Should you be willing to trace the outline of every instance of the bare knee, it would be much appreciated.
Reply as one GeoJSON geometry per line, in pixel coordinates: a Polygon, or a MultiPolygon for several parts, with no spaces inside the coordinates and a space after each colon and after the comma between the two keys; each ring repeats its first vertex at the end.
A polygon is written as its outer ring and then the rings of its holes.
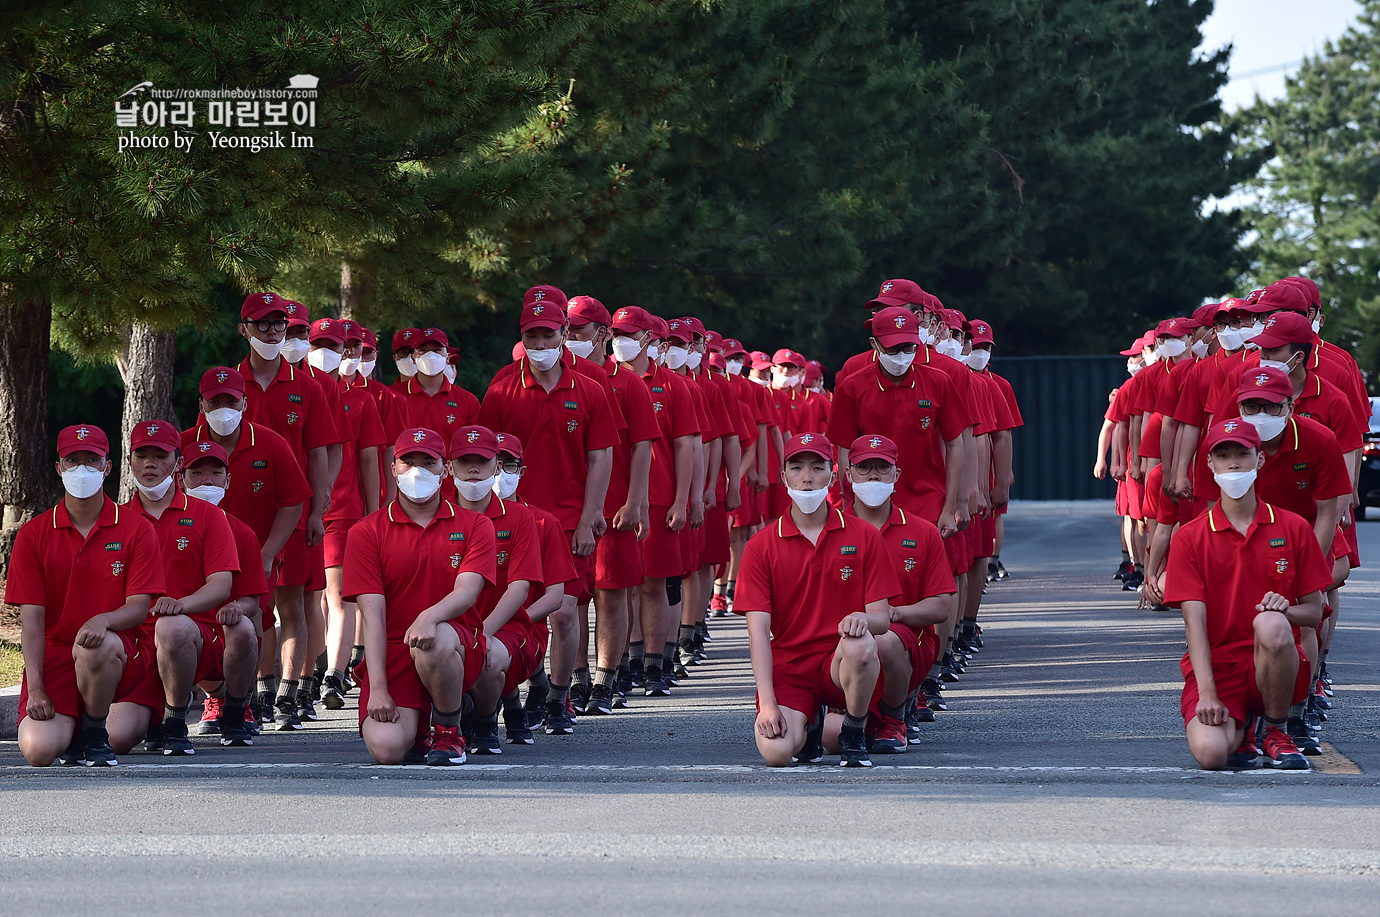
{"type": "Polygon", "coordinates": [[[759,752],[765,764],[771,767],[782,767],[791,766],[793,759],[793,754],[788,744],[784,739],[766,740],[759,738],[758,744],[759,752]]]}
{"type": "Polygon", "coordinates": [[[156,649],[161,652],[184,652],[193,649],[199,630],[194,622],[182,615],[159,617],[156,621],[154,631],[156,649]]]}
{"type": "Polygon", "coordinates": [[[1267,611],[1257,614],[1253,623],[1256,646],[1270,653],[1280,653],[1294,646],[1293,631],[1287,619],[1283,613],[1267,611]]]}
{"type": "Polygon", "coordinates": [[[842,662],[857,668],[867,667],[878,660],[878,643],[871,633],[867,633],[859,637],[845,637],[840,640],[838,650],[842,662]]]}

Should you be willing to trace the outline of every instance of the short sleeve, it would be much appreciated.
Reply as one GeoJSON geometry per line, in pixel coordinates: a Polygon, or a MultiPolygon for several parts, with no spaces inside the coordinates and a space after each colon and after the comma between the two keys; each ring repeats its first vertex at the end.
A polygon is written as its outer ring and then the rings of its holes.
{"type": "Polygon", "coordinates": [[[160,547],[151,523],[140,515],[134,519],[129,540],[131,545],[127,555],[128,564],[125,580],[125,596],[145,594],[157,596],[165,593],[166,587],[164,569],[160,547]]]}
{"type": "Polygon", "coordinates": [[[38,526],[42,524],[51,525],[52,509],[46,513],[31,520],[20,528],[12,550],[8,568],[4,600],[6,604],[16,606],[25,604],[47,606],[48,602],[41,545],[38,526]]]}
{"type": "Polygon", "coordinates": [[[347,541],[343,569],[342,598],[347,601],[357,601],[359,595],[385,593],[383,578],[381,549],[378,527],[373,520],[373,516],[351,527],[347,541]]]}
{"type": "Polygon", "coordinates": [[[743,551],[739,567],[732,610],[735,614],[744,614],[750,611],[772,612],[772,571],[768,555],[769,539],[776,537],[774,528],[769,526],[749,540],[743,551]]]}

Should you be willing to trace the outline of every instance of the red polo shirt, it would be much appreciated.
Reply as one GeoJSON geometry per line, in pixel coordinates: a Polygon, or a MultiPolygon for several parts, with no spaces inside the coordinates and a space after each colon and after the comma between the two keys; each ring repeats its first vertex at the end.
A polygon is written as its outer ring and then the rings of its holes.
{"type": "Polygon", "coordinates": [[[806,389],[804,393],[812,414],[813,423],[811,432],[824,433],[826,432],[831,412],[831,400],[823,394],[806,389]]]}
{"type": "Polygon", "coordinates": [[[496,546],[493,524],[483,515],[458,508],[448,500],[441,500],[435,518],[424,528],[411,520],[396,501],[360,521],[350,530],[344,566],[343,599],[356,602],[361,594],[378,594],[385,597],[385,624],[388,643],[400,643],[419,614],[451,593],[461,572],[478,572],[489,585],[496,579],[496,546]]]}
{"type": "Polygon", "coordinates": [[[363,388],[347,386],[339,382],[341,406],[345,419],[346,438],[342,445],[342,457],[341,466],[333,487],[331,504],[324,516],[326,520],[356,521],[364,515],[364,498],[361,490],[358,461],[359,450],[371,447],[381,450],[388,444],[396,441],[396,436],[389,440],[379,416],[376,400],[363,388]]]}
{"type": "MultiPolygon", "coordinates": [[[[229,458],[230,482],[220,508],[242,520],[255,532],[261,546],[265,543],[279,508],[308,503],[312,493],[303,470],[297,463],[288,444],[273,431],[245,421],[240,428],[239,439],[229,458]]],[[[210,441],[210,433],[203,420],[196,426],[181,433],[184,462],[190,464],[197,459],[188,449],[198,441],[210,441]]],[[[296,527],[305,528],[306,505],[296,527]]]]}
{"type": "MultiPolygon", "coordinates": [[[[942,538],[936,526],[913,513],[908,513],[893,502],[890,515],[879,531],[891,557],[893,569],[900,583],[900,595],[892,604],[898,606],[911,605],[930,597],[956,592],[956,586],[942,538]]],[[[850,500],[847,505],[846,515],[854,519],[850,500]]]]}
{"type": "Polygon", "coordinates": [[[300,372],[304,372],[316,382],[321,390],[336,432],[335,443],[343,443],[346,438],[346,418],[340,395],[340,387],[337,379],[329,374],[313,366],[304,358],[296,368],[300,372]]]}
{"type": "MultiPolygon", "coordinates": [[[[527,505],[537,529],[542,565],[542,575],[540,583],[534,583],[527,600],[523,606],[523,614],[527,615],[527,609],[542,597],[546,588],[558,584],[574,584],[578,575],[573,563],[570,540],[563,530],[559,521],[552,513],[538,507],[527,505]]],[[[567,594],[578,593],[578,588],[567,587],[567,594]],[[569,591],[575,588],[575,593],[569,591]]],[[[546,627],[544,620],[533,626],[546,627]]]]}
{"type": "Polygon", "coordinates": [[[749,406],[751,415],[750,422],[754,424],[764,424],[768,427],[767,444],[767,468],[759,470],[759,474],[767,475],[769,483],[775,483],[779,481],[780,458],[769,434],[770,429],[774,427],[779,428],[779,422],[772,403],[768,389],[740,375],[732,381],[743,403],[749,406]]]}
{"type": "Polygon", "coordinates": [[[1008,410],[1012,423],[1012,429],[1022,427],[1024,423],[1013,388],[1007,379],[986,369],[983,374],[994,381],[1006,402],[1008,410]]]}
{"type": "MultiPolygon", "coordinates": [[[[1309,372],[1305,378],[1302,391],[1294,400],[1293,414],[1314,420],[1332,432],[1343,453],[1361,449],[1363,445],[1363,430],[1357,422],[1354,411],[1344,395],[1334,385],[1315,373],[1309,372]]],[[[1240,416],[1238,396],[1233,389],[1233,397],[1220,401],[1218,419],[1226,419],[1240,416]]]]}
{"type": "Polygon", "coordinates": [[[1178,608],[1186,600],[1206,603],[1208,637],[1215,662],[1248,660],[1253,656],[1255,608],[1267,591],[1273,591],[1293,601],[1312,592],[1329,589],[1333,581],[1330,566],[1325,563],[1312,528],[1302,517],[1259,500],[1256,514],[1244,537],[1234,529],[1218,505],[1182,526],[1174,536],[1168,560],[1165,583],[1165,603],[1178,608]]]}
{"type": "MultiPolygon", "coordinates": [[[[495,608],[510,584],[517,581],[525,581],[534,586],[542,584],[543,571],[540,536],[536,523],[529,508],[515,501],[504,501],[494,494],[483,514],[493,524],[496,547],[496,575],[492,583],[486,585],[476,603],[463,617],[464,623],[468,626],[482,631],[484,621],[495,608]]],[[[531,623],[523,607],[510,620],[525,624],[531,623]]],[[[565,553],[569,556],[568,546],[565,553]]]]}
{"type": "MultiPolygon", "coordinates": [[[[1312,525],[1317,515],[1317,502],[1350,494],[1352,489],[1341,450],[1331,432],[1309,418],[1293,417],[1287,422],[1278,452],[1268,456],[1257,477],[1256,492],[1260,499],[1299,515],[1312,525]]],[[[1220,492],[1211,474],[1201,476],[1194,494],[1202,499],[1215,500],[1219,498],[1220,492]]]]}
{"type": "MultiPolygon", "coordinates": [[[[287,442],[302,472],[307,473],[307,455],[309,450],[338,443],[343,439],[336,430],[330,405],[319,383],[281,358],[278,373],[266,390],[259,387],[247,357],[238,367],[245,381],[247,406],[241,426],[255,423],[274,431],[287,442]]],[[[204,418],[198,418],[199,424],[204,422],[204,418]]]]}
{"type": "Polygon", "coordinates": [[[737,434],[737,427],[729,413],[728,406],[724,400],[724,392],[715,384],[709,372],[688,372],[681,377],[687,379],[701,392],[705,409],[705,416],[708,426],[702,434],[705,443],[737,434]]]}
{"type": "Polygon", "coordinates": [[[428,394],[416,378],[408,379],[400,393],[404,429],[422,427],[436,431],[449,444],[455,431],[461,427],[477,423],[475,418],[479,412],[480,403],[474,395],[457,385],[442,380],[442,385],[434,395],[428,394]]]}
{"type": "MultiPolygon", "coordinates": [[[[617,364],[610,356],[602,366],[587,358],[578,357],[567,348],[562,348],[561,362],[563,366],[585,376],[600,385],[614,413],[614,424],[620,435],[627,429],[628,421],[621,410],[622,406],[615,396],[607,368],[610,363],[617,364]]],[[[526,359],[506,363],[496,372],[490,384],[519,372],[524,367],[528,366],[526,359]]]]}
{"type": "Polygon", "coordinates": [[[1212,395],[1216,389],[1225,365],[1232,355],[1219,350],[1203,360],[1194,363],[1183,379],[1179,389],[1178,398],[1168,416],[1181,423],[1202,429],[1207,427],[1212,395]]]}
{"type": "Polygon", "coordinates": [[[950,376],[926,364],[913,365],[899,381],[890,379],[879,367],[853,375],[837,388],[827,437],[835,444],[847,444],[864,434],[881,434],[893,439],[901,457],[901,474],[896,493],[897,502],[931,522],[938,519],[944,504],[946,482],[944,444],[960,436],[967,425],[950,381],[950,376]]]}
{"type": "Polygon", "coordinates": [[[1184,389],[1202,361],[1192,356],[1180,362],[1171,364],[1168,372],[1161,381],[1152,411],[1171,418],[1184,389]]]}
{"type": "Polygon", "coordinates": [[[646,383],[635,373],[610,358],[602,367],[609,382],[614,401],[626,423],[618,444],[614,449],[612,471],[604,508],[606,518],[611,520],[626,502],[630,486],[630,468],[633,446],[642,442],[655,443],[660,436],[660,428],[646,383]]]}
{"type": "Polygon", "coordinates": [[[84,539],[73,525],[64,502],[24,524],[18,532],[8,568],[4,600],[7,605],[44,605],[46,641],[51,646],[71,647],[80,628],[94,616],[111,612],[123,605],[128,596],[145,594],[156,598],[165,593],[165,575],[157,537],[146,516],[126,511],[108,498],[104,502],[96,524],[84,539]]]}
{"type": "Polygon", "coordinates": [[[392,445],[407,427],[404,418],[401,398],[394,389],[377,381],[356,374],[349,383],[342,383],[346,389],[360,389],[370,394],[374,399],[385,434],[385,442],[378,454],[380,478],[380,500],[382,501],[387,492],[386,479],[392,470],[385,454],[387,448],[392,445]]]}
{"type": "Polygon", "coordinates": [[[549,510],[560,520],[565,532],[574,531],[583,509],[589,452],[615,447],[620,442],[611,411],[601,386],[582,374],[565,368],[556,384],[549,393],[532,377],[527,360],[522,361],[521,370],[494,381],[487,392],[475,423],[518,437],[524,447],[524,461],[528,468],[519,487],[522,500],[549,510]]]}
{"type": "Polygon", "coordinates": [[[825,526],[814,545],[799,531],[789,511],[751,538],[744,550],[737,582],[733,613],[766,612],[771,615],[773,665],[833,652],[839,641],[838,623],[849,614],[864,611],[867,603],[898,598],[901,592],[888,550],[877,528],[854,517],[846,517],[838,509],[830,509],[825,526]]]}
{"type": "Polygon", "coordinates": [[[1339,389],[1352,407],[1358,423],[1367,428],[1371,411],[1369,399],[1359,368],[1351,354],[1334,344],[1322,341],[1315,333],[1314,348],[1308,362],[1310,372],[1315,370],[1339,389]]]}
{"type": "Polygon", "coordinates": [[[698,419],[687,381],[661,366],[649,362],[648,372],[641,377],[647,387],[660,435],[653,442],[653,452],[649,483],[649,506],[668,507],[674,503],[676,490],[674,448],[674,440],[699,433],[698,419]]]}
{"type": "MultiPolygon", "coordinates": [[[[138,493],[122,509],[142,516],[152,525],[159,542],[165,577],[165,594],[180,599],[188,597],[204,586],[208,577],[215,572],[239,573],[241,565],[233,533],[225,513],[211,504],[179,492],[157,520],[147,512],[138,493]]],[[[214,609],[192,617],[214,624],[214,609]]],[[[261,555],[256,553],[254,564],[262,570],[261,555]]],[[[152,631],[152,616],[146,624],[148,632],[152,631]]]]}
{"type": "Polygon", "coordinates": [[[231,528],[240,568],[232,580],[230,599],[235,600],[246,597],[260,597],[268,594],[270,590],[263,571],[262,553],[256,535],[250,527],[232,515],[225,514],[226,519],[231,528]]]}

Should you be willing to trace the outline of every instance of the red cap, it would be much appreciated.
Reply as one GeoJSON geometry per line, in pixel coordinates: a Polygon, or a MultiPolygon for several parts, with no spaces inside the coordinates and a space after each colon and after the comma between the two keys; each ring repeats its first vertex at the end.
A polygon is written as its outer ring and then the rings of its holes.
{"type": "Polygon", "coordinates": [[[184,470],[199,461],[207,458],[217,460],[224,466],[228,468],[229,460],[228,454],[224,448],[218,444],[208,441],[199,441],[188,447],[181,460],[181,465],[184,470]]]}
{"type": "Polygon", "coordinates": [[[567,314],[570,324],[577,325],[592,323],[604,326],[609,326],[611,320],[608,311],[602,303],[592,297],[584,295],[577,295],[569,300],[567,308],[567,314]]]}
{"type": "Polygon", "coordinates": [[[87,451],[102,455],[109,455],[109,444],[105,433],[97,426],[90,424],[79,424],[63,428],[59,433],[57,439],[57,452],[59,457],[65,457],[77,451],[87,451]]]}
{"type": "Polygon", "coordinates": [[[683,324],[689,328],[692,338],[696,335],[703,337],[706,333],[705,327],[699,319],[692,316],[689,316],[679,319],[683,324]]]}
{"type": "Polygon", "coordinates": [[[284,306],[288,319],[288,328],[305,327],[310,324],[309,311],[305,305],[292,300],[283,300],[284,306]]]}
{"type": "Polygon", "coordinates": [[[822,373],[827,372],[827,367],[820,361],[812,359],[807,362],[807,367],[813,367],[817,369],[822,373]]]}
{"type": "Polygon", "coordinates": [[[652,333],[655,338],[663,341],[670,338],[670,328],[667,320],[654,314],[648,313],[648,320],[652,327],[652,333]]]}
{"type": "Polygon", "coordinates": [[[275,312],[281,312],[286,316],[290,315],[285,307],[285,300],[276,294],[267,292],[250,294],[243,302],[241,312],[241,321],[253,321],[262,319],[275,312]]]}
{"type": "Polygon", "coordinates": [[[783,348],[777,350],[772,356],[771,361],[771,365],[780,365],[793,364],[803,368],[805,362],[803,357],[796,352],[788,349],[783,348]]]}
{"type": "Polygon", "coordinates": [[[962,330],[967,320],[961,311],[954,309],[943,309],[940,314],[942,322],[951,330],[956,329],[962,330]]]}
{"type": "Polygon", "coordinates": [[[239,370],[228,366],[216,366],[205,371],[200,379],[199,390],[202,398],[209,400],[220,394],[227,393],[233,394],[242,399],[245,395],[245,382],[243,376],[239,370]]]}
{"type": "Polygon", "coordinates": [[[309,340],[313,343],[320,341],[331,341],[342,344],[345,340],[345,322],[337,319],[327,318],[321,318],[310,324],[309,340]]]}
{"type": "Polygon", "coordinates": [[[726,359],[738,356],[747,356],[748,353],[739,340],[725,338],[723,341],[723,352],[726,359]]]}
{"type": "Polygon", "coordinates": [[[448,349],[449,345],[448,337],[444,331],[435,327],[428,327],[421,332],[421,337],[417,342],[417,346],[429,342],[437,342],[441,344],[443,348],[448,349]]]}
{"type": "Polygon", "coordinates": [[[1219,305],[1218,303],[1205,303],[1193,312],[1192,317],[1199,327],[1210,326],[1213,322],[1213,318],[1219,305]]]}
{"type": "Polygon", "coordinates": [[[803,383],[807,388],[813,385],[822,378],[822,372],[819,364],[815,361],[808,361],[805,367],[803,377],[803,383]]]}
{"type": "Polygon", "coordinates": [[[1181,316],[1161,321],[1154,330],[1155,337],[1181,337],[1186,336],[1189,330],[1184,327],[1187,320],[1181,316]]]}
{"type": "Polygon", "coordinates": [[[637,335],[654,329],[654,325],[645,309],[636,305],[628,305],[617,310],[612,317],[611,329],[615,334],[637,335]]]}
{"type": "Polygon", "coordinates": [[[438,432],[425,428],[417,427],[404,430],[399,436],[395,444],[395,454],[399,459],[409,453],[419,452],[444,460],[446,456],[446,445],[444,439],[438,432]]]}
{"type": "Polygon", "coordinates": [[[1306,314],[1310,307],[1309,296],[1300,286],[1290,283],[1278,282],[1268,287],[1259,297],[1257,305],[1263,308],[1259,311],[1269,311],[1284,310],[1306,314]]]}
{"type": "Polygon", "coordinates": [[[787,461],[796,455],[803,453],[811,453],[819,455],[828,460],[832,460],[833,454],[833,446],[823,434],[815,433],[804,433],[792,436],[787,439],[783,447],[783,461],[787,461]]]}
{"type": "Polygon", "coordinates": [[[457,365],[459,357],[461,354],[460,348],[452,346],[447,348],[448,363],[451,365],[457,365]]]}
{"type": "Polygon", "coordinates": [[[525,331],[538,328],[559,329],[565,325],[566,315],[562,304],[558,304],[554,296],[523,305],[520,320],[520,330],[525,331]]]}
{"type": "Polygon", "coordinates": [[[676,318],[678,319],[672,319],[667,322],[667,332],[663,337],[675,341],[689,343],[692,339],[693,329],[685,319],[676,318]]]}
{"type": "Polygon", "coordinates": [[[944,308],[937,296],[923,290],[923,297],[922,310],[937,314],[941,314],[944,308]]]}
{"type": "Polygon", "coordinates": [[[1234,443],[1252,448],[1260,449],[1261,443],[1260,436],[1254,425],[1238,418],[1217,422],[1210,427],[1206,441],[1206,451],[1210,452],[1222,443],[1234,443]]]}
{"type": "Polygon", "coordinates": [[[565,293],[558,288],[550,285],[540,285],[529,288],[524,294],[523,303],[524,307],[535,304],[556,305],[563,314],[569,304],[565,293]]]}
{"type": "Polygon", "coordinates": [[[849,463],[856,465],[867,459],[881,459],[892,465],[897,465],[899,451],[895,443],[889,438],[879,435],[863,435],[854,440],[849,449],[849,463]]]}
{"type": "Polygon", "coordinates": [[[905,307],[898,306],[884,308],[876,313],[871,322],[872,335],[882,347],[887,348],[903,344],[920,344],[919,319],[913,311],[905,307]]]}
{"type": "Polygon", "coordinates": [[[705,333],[705,340],[707,349],[711,354],[716,353],[723,353],[724,343],[722,335],[717,331],[706,329],[705,333]]]}
{"type": "Polygon", "coordinates": [[[1287,373],[1275,367],[1258,367],[1250,367],[1242,376],[1238,389],[1238,402],[1254,399],[1261,399],[1271,403],[1280,404],[1293,397],[1293,385],[1287,373]]]}
{"type": "Polygon", "coordinates": [[[1265,291],[1264,289],[1258,289],[1252,291],[1244,300],[1240,308],[1247,313],[1256,314],[1268,311],[1273,311],[1273,307],[1267,304],[1263,306],[1259,302],[1261,297],[1265,291]]]}
{"type": "Polygon", "coordinates": [[[150,420],[137,422],[131,431],[130,442],[131,451],[147,446],[152,446],[170,452],[178,451],[181,447],[180,432],[175,424],[161,420],[150,420]]]}
{"type": "Polygon", "coordinates": [[[352,340],[358,340],[362,342],[362,326],[353,320],[341,319],[339,323],[342,335],[346,343],[352,340]]]}
{"type": "Polygon", "coordinates": [[[523,445],[520,439],[511,433],[497,433],[496,436],[500,452],[510,455],[521,462],[523,452],[523,445]]]}
{"type": "Polygon", "coordinates": [[[479,455],[487,459],[493,458],[499,452],[499,442],[495,433],[486,426],[471,425],[459,428],[452,437],[449,458],[455,459],[465,455],[479,455]]]}
{"type": "Polygon", "coordinates": [[[1133,342],[1130,348],[1120,351],[1120,354],[1124,356],[1131,356],[1140,355],[1144,345],[1143,337],[1133,342]]]}
{"type": "Polygon", "coordinates": [[[1309,278],[1301,276],[1296,275],[1284,278],[1278,283],[1288,283],[1299,287],[1305,292],[1311,308],[1320,306],[1320,291],[1316,283],[1309,278]]]}
{"type": "Polygon", "coordinates": [[[893,279],[885,281],[880,285],[879,292],[875,298],[867,303],[868,307],[879,309],[893,306],[916,305],[925,306],[925,293],[918,284],[906,279],[893,279]]]}
{"type": "Polygon", "coordinates": [[[1239,312],[1245,312],[1245,301],[1237,298],[1229,298],[1226,300],[1212,306],[1209,321],[1214,324],[1219,320],[1225,322],[1229,320],[1230,313],[1234,311],[1239,312]]]}
{"type": "Polygon", "coordinates": [[[364,348],[369,348],[377,351],[378,345],[376,335],[369,328],[359,325],[358,332],[360,339],[364,348]]]}
{"type": "Polygon", "coordinates": [[[520,340],[512,347],[511,356],[513,362],[521,361],[525,356],[525,346],[520,340]]]}
{"type": "Polygon", "coordinates": [[[765,370],[770,368],[772,364],[772,360],[765,352],[759,351],[754,351],[749,355],[752,361],[750,368],[753,370],[765,370]]]}
{"type": "Polygon", "coordinates": [[[971,327],[972,342],[974,346],[981,344],[994,344],[993,332],[990,323],[980,319],[971,319],[969,323],[971,327]]]}
{"type": "Polygon", "coordinates": [[[392,347],[394,354],[404,349],[413,349],[422,341],[423,333],[420,328],[410,327],[395,332],[392,339],[392,347]]]}
{"type": "Polygon", "coordinates": [[[1263,331],[1251,340],[1261,349],[1271,349],[1290,344],[1310,343],[1315,339],[1311,324],[1303,314],[1291,311],[1280,311],[1265,319],[1263,331]]]}
{"type": "Polygon", "coordinates": [[[711,370],[723,372],[727,372],[726,362],[721,352],[715,352],[711,351],[709,355],[709,365],[711,370]]]}

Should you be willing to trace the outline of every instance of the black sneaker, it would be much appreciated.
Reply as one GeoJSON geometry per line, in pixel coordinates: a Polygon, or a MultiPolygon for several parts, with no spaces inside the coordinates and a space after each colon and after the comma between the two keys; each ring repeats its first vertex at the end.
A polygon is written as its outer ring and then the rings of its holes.
{"type": "Polygon", "coordinates": [[[982,638],[982,629],[981,625],[975,625],[973,632],[967,639],[970,646],[980,650],[984,645],[982,638]]]}
{"type": "Polygon", "coordinates": [[[689,666],[698,664],[695,654],[695,647],[693,639],[678,641],[676,655],[676,668],[681,677],[688,677],[684,673],[689,666]]]}
{"type": "Polygon", "coordinates": [[[523,705],[524,713],[524,721],[528,730],[534,730],[540,727],[543,722],[545,705],[550,692],[548,680],[544,677],[538,682],[531,682],[526,700],[523,705]]]}
{"type": "Polygon", "coordinates": [[[843,726],[840,731],[839,737],[840,753],[840,759],[839,763],[841,767],[871,767],[872,765],[866,746],[865,729],[858,727],[843,726]]]}
{"type": "Polygon", "coordinates": [[[526,712],[523,706],[515,700],[505,701],[503,707],[503,717],[506,740],[508,744],[534,745],[533,732],[526,720],[526,712]]]}
{"type": "Polygon", "coordinates": [[[89,767],[112,767],[117,765],[117,758],[109,744],[107,729],[91,727],[83,730],[82,749],[80,763],[89,767]]]}
{"type": "Polygon", "coordinates": [[[960,634],[954,641],[955,659],[970,660],[975,656],[976,652],[967,642],[966,638],[960,634]]]}
{"type": "Polygon", "coordinates": [[[985,582],[992,583],[998,579],[998,572],[996,562],[988,562],[985,578],[985,582]]]}
{"type": "Polygon", "coordinates": [[[1320,734],[1322,730],[1322,715],[1318,708],[1310,700],[1304,716],[1304,720],[1307,727],[1314,735],[1320,734]]]}
{"type": "Polygon", "coordinates": [[[669,696],[670,692],[669,688],[664,680],[659,666],[647,667],[645,674],[645,696],[654,697],[660,697],[669,696]]]}
{"type": "Polygon", "coordinates": [[[673,666],[663,666],[661,670],[661,679],[667,689],[674,688],[680,686],[680,682],[676,674],[673,666]]]}
{"type": "Polygon", "coordinates": [[[1260,756],[1257,739],[1258,719],[1252,718],[1248,723],[1238,748],[1229,755],[1226,763],[1227,767],[1238,769],[1252,769],[1260,766],[1259,756],[1260,756]]]}
{"type": "Polygon", "coordinates": [[[275,719],[275,695],[269,692],[259,692],[254,697],[253,705],[255,709],[256,717],[260,723],[265,725],[273,723],[275,719]]]}
{"type": "Polygon", "coordinates": [[[296,713],[301,721],[318,721],[319,717],[309,692],[299,692],[296,698],[296,713]]]}
{"type": "Polygon", "coordinates": [[[223,717],[220,742],[222,746],[233,747],[253,747],[253,735],[246,720],[243,716],[223,717]]]}
{"type": "Polygon", "coordinates": [[[585,714],[592,688],[591,684],[577,683],[572,684],[570,691],[570,699],[573,704],[577,714],[585,714]]]}
{"type": "Polygon", "coordinates": [[[623,709],[627,707],[627,697],[633,689],[630,666],[620,665],[616,676],[613,703],[615,709],[623,709]]]}
{"type": "Polygon", "coordinates": [[[713,642],[713,639],[711,635],[706,621],[701,621],[697,627],[697,643],[700,645],[713,642]]]}
{"type": "Polygon", "coordinates": [[[191,756],[195,755],[195,749],[188,737],[188,729],[185,720],[174,717],[166,717],[163,722],[163,744],[162,751],[165,756],[191,756]]]}
{"type": "Polygon", "coordinates": [[[1139,570],[1135,570],[1123,580],[1123,591],[1138,591],[1143,584],[1144,580],[1144,576],[1139,570]]]}
{"type": "Polygon", "coordinates": [[[502,753],[502,744],[500,740],[498,728],[498,716],[496,712],[491,717],[474,717],[472,741],[468,741],[468,751],[473,754],[486,755],[498,755],[502,753]]]}
{"type": "Polygon", "coordinates": [[[1010,574],[999,559],[997,562],[997,569],[998,579],[1002,580],[1009,578],[1010,574]]]}
{"type": "Polygon", "coordinates": [[[805,742],[801,750],[792,758],[797,764],[818,764],[823,760],[824,752],[822,741],[825,716],[827,715],[827,707],[821,706],[814,720],[808,725],[805,742]]]}
{"type": "Polygon", "coordinates": [[[277,731],[297,731],[302,729],[303,725],[297,713],[295,704],[292,699],[284,698],[274,705],[274,715],[273,719],[274,727],[277,731]]]}
{"type": "Polygon", "coordinates": [[[574,724],[568,713],[565,703],[561,701],[548,701],[545,706],[545,715],[543,725],[544,732],[548,735],[572,735],[574,730],[574,724]]]}
{"type": "Polygon", "coordinates": [[[632,689],[640,690],[645,688],[646,684],[644,661],[635,659],[630,661],[629,668],[629,683],[632,689]]]}
{"type": "Polygon", "coordinates": [[[159,720],[150,723],[146,736],[140,749],[146,753],[157,753],[163,751],[164,745],[164,738],[163,721],[159,720]]]}
{"type": "Polygon", "coordinates": [[[81,763],[84,749],[83,736],[83,731],[79,726],[74,729],[68,749],[56,758],[53,764],[66,767],[75,766],[81,763]]]}
{"type": "Polygon", "coordinates": [[[1308,756],[1317,756],[1322,754],[1319,741],[1307,727],[1303,716],[1292,715],[1287,718],[1286,725],[1286,730],[1289,736],[1293,740],[1299,751],[1308,756]]]}
{"type": "Polygon", "coordinates": [[[614,700],[612,688],[606,685],[595,684],[592,688],[584,712],[590,715],[611,715],[614,707],[614,700]]]}
{"type": "Polygon", "coordinates": [[[946,652],[942,658],[940,680],[951,683],[959,680],[959,673],[955,667],[955,661],[953,656],[946,652]]]}
{"type": "Polygon", "coordinates": [[[343,686],[335,676],[329,675],[322,681],[320,701],[327,710],[338,710],[343,708],[345,704],[343,686]]]}
{"type": "Polygon", "coordinates": [[[946,711],[947,707],[942,698],[939,681],[932,677],[927,677],[922,684],[922,692],[925,704],[930,711],[946,711]]]}
{"type": "Polygon", "coordinates": [[[1112,578],[1123,581],[1134,572],[1134,564],[1128,560],[1121,563],[1112,578]]]}

